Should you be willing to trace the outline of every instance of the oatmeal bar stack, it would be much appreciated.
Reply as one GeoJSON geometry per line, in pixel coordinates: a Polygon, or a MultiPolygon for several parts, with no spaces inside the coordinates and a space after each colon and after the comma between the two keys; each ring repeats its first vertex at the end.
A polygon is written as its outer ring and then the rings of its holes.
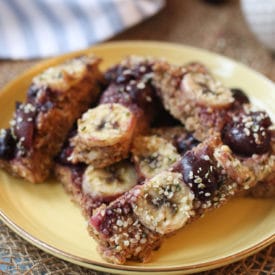
{"type": "Polygon", "coordinates": [[[78,122],[77,134],[71,140],[73,150],[71,158],[73,163],[83,162],[96,167],[104,167],[119,161],[128,156],[133,137],[148,130],[150,126],[157,114],[160,102],[157,97],[155,89],[152,83],[152,68],[154,60],[135,56],[130,56],[122,61],[117,65],[107,71],[105,75],[108,85],[101,95],[99,105],[95,108],[88,110],[78,122]]]}

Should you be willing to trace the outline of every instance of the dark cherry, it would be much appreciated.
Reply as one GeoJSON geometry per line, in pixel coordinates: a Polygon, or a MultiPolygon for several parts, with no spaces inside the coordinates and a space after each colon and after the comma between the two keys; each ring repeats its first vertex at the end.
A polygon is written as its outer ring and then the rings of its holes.
{"type": "Polygon", "coordinates": [[[13,159],[15,155],[16,143],[15,139],[13,137],[10,129],[4,129],[0,131],[0,159],[9,160],[13,159]]]}
{"type": "Polygon", "coordinates": [[[107,103],[119,103],[129,108],[140,116],[141,114],[145,116],[151,123],[156,115],[159,105],[160,105],[158,100],[156,100],[156,92],[151,83],[151,75],[152,67],[148,64],[140,64],[135,67],[130,69],[122,66],[116,66],[107,71],[105,75],[105,79],[110,83],[107,89],[103,93],[100,99],[100,104],[107,103]]]}
{"type": "Polygon", "coordinates": [[[193,150],[186,152],[181,161],[174,169],[174,171],[181,172],[183,176],[184,181],[191,189],[194,193],[196,198],[203,202],[210,200],[214,196],[215,192],[219,187],[222,181],[221,177],[216,164],[207,154],[195,154],[193,150]]]}
{"type": "Polygon", "coordinates": [[[147,84],[146,86],[144,83],[144,88],[140,88],[139,85],[139,84],[134,83],[136,84],[131,84],[127,85],[127,89],[129,90],[129,95],[131,96],[132,100],[133,103],[138,105],[140,108],[144,109],[148,108],[152,109],[152,104],[156,103],[155,102],[154,100],[155,96],[154,92],[151,86],[147,84]]]}
{"type": "Polygon", "coordinates": [[[165,110],[160,100],[159,100],[157,96],[154,100],[158,106],[158,111],[154,121],[153,122],[152,127],[162,127],[177,126],[181,125],[180,121],[174,118],[170,113],[165,110]]]}
{"type": "Polygon", "coordinates": [[[107,103],[119,103],[127,107],[133,108],[131,107],[137,106],[143,110],[146,114],[150,114],[157,108],[153,107],[157,105],[157,100],[155,100],[155,95],[152,87],[147,85],[142,89],[138,88],[136,84],[130,84],[125,87],[114,83],[112,83],[102,95],[100,99],[100,104],[107,103]]]}
{"type": "Polygon", "coordinates": [[[109,82],[115,82],[118,84],[126,84],[130,82],[132,80],[141,80],[142,77],[146,74],[152,71],[151,65],[147,64],[139,64],[139,65],[131,69],[128,68],[123,66],[115,66],[108,70],[105,74],[105,79],[109,82]]]}
{"type": "Polygon", "coordinates": [[[113,83],[109,85],[109,87],[105,90],[100,99],[100,104],[109,103],[119,103],[127,107],[131,105],[132,104],[132,100],[131,98],[125,90],[121,86],[114,83],[113,83]]]}
{"type": "Polygon", "coordinates": [[[50,101],[48,101],[38,107],[39,111],[44,112],[44,113],[48,111],[54,107],[54,104],[50,101]]]}
{"type": "Polygon", "coordinates": [[[27,96],[28,102],[34,103],[35,101],[35,99],[40,89],[40,87],[37,87],[39,86],[32,84],[34,85],[31,85],[28,91],[27,96]]]}
{"type": "Polygon", "coordinates": [[[71,156],[73,149],[73,147],[69,146],[65,146],[67,147],[63,147],[61,151],[57,157],[56,156],[56,161],[61,164],[67,165],[71,165],[72,164],[70,160],[69,159],[70,155],[71,156]]]}
{"type": "Polygon", "coordinates": [[[270,150],[271,144],[270,146],[271,134],[268,128],[271,124],[271,120],[265,112],[251,112],[247,114],[241,114],[237,117],[234,117],[224,128],[222,132],[222,136],[223,142],[229,146],[232,150],[235,153],[246,157],[250,157],[254,154],[262,154],[266,153],[270,150]]]}
{"type": "Polygon", "coordinates": [[[76,122],[70,131],[66,138],[66,140],[63,145],[60,152],[59,153],[55,158],[56,161],[61,164],[66,165],[72,165],[72,163],[69,159],[73,151],[73,147],[70,144],[70,139],[76,135],[77,133],[77,124],[76,122]]]}
{"type": "Polygon", "coordinates": [[[36,113],[36,108],[32,105],[29,103],[25,104],[17,104],[16,113],[14,120],[13,131],[15,136],[18,140],[20,143],[20,148],[22,147],[27,150],[31,148],[34,135],[34,129],[36,113]]]}
{"type": "Polygon", "coordinates": [[[118,75],[122,75],[123,71],[127,69],[126,68],[122,66],[118,65],[119,66],[115,66],[106,71],[105,75],[104,76],[104,77],[107,82],[111,82],[115,81],[118,75]]]}
{"type": "Polygon", "coordinates": [[[186,152],[199,144],[200,142],[196,139],[194,137],[190,132],[187,136],[184,135],[176,137],[175,140],[175,145],[178,151],[181,155],[185,154],[186,152]]]}
{"type": "Polygon", "coordinates": [[[121,217],[129,215],[132,211],[132,209],[131,205],[128,201],[123,199],[122,201],[118,200],[113,203],[111,208],[106,210],[103,216],[100,211],[93,215],[90,221],[91,223],[95,228],[95,229],[103,234],[107,237],[109,237],[113,235],[115,231],[115,227],[117,227],[117,219],[121,214],[121,217]]]}
{"type": "Polygon", "coordinates": [[[54,107],[55,105],[56,100],[57,92],[48,87],[46,88],[37,86],[37,85],[34,84],[30,86],[27,96],[28,102],[36,106],[37,110],[42,112],[46,112],[54,107]],[[37,96],[37,95],[39,91],[39,96],[37,96]]]}
{"type": "Polygon", "coordinates": [[[242,105],[243,104],[249,103],[249,99],[247,95],[246,95],[244,91],[238,88],[233,88],[232,87],[231,92],[235,100],[236,101],[240,104],[242,105]]]}
{"type": "Polygon", "coordinates": [[[126,83],[135,78],[133,74],[129,73],[131,74],[122,74],[116,77],[116,79],[115,79],[117,84],[122,84],[126,83]]]}
{"type": "Polygon", "coordinates": [[[82,184],[82,181],[83,175],[87,167],[87,165],[83,163],[78,163],[80,164],[73,165],[71,166],[72,176],[72,180],[74,184],[80,188],[81,188],[82,184]]]}

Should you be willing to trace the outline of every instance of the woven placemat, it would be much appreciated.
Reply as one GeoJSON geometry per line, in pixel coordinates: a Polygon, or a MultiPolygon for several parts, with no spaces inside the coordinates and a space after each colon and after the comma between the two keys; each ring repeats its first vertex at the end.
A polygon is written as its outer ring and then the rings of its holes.
{"type": "MultiPolygon", "coordinates": [[[[153,40],[175,42],[194,46],[207,49],[227,56],[239,61],[264,74],[275,82],[275,55],[266,50],[254,37],[250,32],[242,16],[239,6],[239,0],[228,0],[226,4],[217,6],[213,5],[207,5],[205,1],[195,0],[191,1],[175,0],[167,0],[167,7],[156,16],[141,24],[117,36],[113,40],[123,40],[136,39],[153,40]]],[[[25,241],[10,230],[0,221],[0,274],[107,274],[100,272],[92,271],[56,258],[44,252],[25,241]]],[[[273,244],[254,255],[240,261],[215,270],[202,273],[200,274],[233,274],[252,274],[275,274],[275,244],[273,244]]],[[[0,88],[24,70],[32,66],[36,61],[13,62],[7,61],[0,61],[0,88]]]]}

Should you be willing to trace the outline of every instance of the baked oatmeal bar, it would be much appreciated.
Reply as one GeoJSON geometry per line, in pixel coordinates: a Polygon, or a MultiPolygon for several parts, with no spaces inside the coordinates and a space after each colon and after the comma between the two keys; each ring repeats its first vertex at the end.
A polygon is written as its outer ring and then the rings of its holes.
{"type": "Polygon", "coordinates": [[[102,75],[98,69],[99,59],[91,55],[89,56],[82,56],[69,60],[62,64],[49,68],[33,79],[27,94],[27,98],[25,103],[16,103],[16,110],[10,123],[10,128],[1,130],[0,137],[0,166],[10,172],[31,182],[36,183],[44,181],[49,176],[53,163],[53,158],[59,151],[68,133],[76,119],[98,98],[102,79],[102,75]]]}
{"type": "Polygon", "coordinates": [[[157,87],[164,106],[173,116],[181,121],[189,132],[194,132],[195,137],[200,140],[202,140],[216,130],[220,130],[224,122],[224,116],[233,103],[234,99],[230,90],[224,86],[221,82],[215,79],[202,64],[194,63],[183,66],[176,66],[164,61],[159,61],[155,63],[153,70],[154,74],[153,84],[157,87]]]}

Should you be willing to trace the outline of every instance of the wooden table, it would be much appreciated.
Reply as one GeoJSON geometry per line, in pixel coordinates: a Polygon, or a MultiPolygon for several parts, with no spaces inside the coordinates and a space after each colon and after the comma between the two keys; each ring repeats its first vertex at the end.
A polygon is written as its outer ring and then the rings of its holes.
{"type": "MultiPolygon", "coordinates": [[[[222,5],[210,5],[198,0],[168,0],[165,8],[160,13],[146,21],[114,37],[111,41],[139,39],[140,40],[152,40],[172,42],[194,46],[207,49],[227,56],[247,65],[252,68],[262,73],[275,82],[275,55],[265,49],[254,37],[249,30],[242,15],[239,5],[239,1],[227,1],[227,3],[222,5]]],[[[31,272],[38,274],[44,273],[51,274],[101,274],[103,273],[88,270],[60,260],[39,250],[26,242],[12,232],[4,225],[0,221],[0,270],[6,270],[7,273],[16,273],[20,274],[31,269],[31,272]]],[[[244,260],[204,274],[260,274],[260,271],[266,272],[262,274],[275,274],[275,245],[273,244],[264,250],[244,260]]],[[[0,88],[26,69],[34,65],[39,60],[23,61],[0,61],[0,88]]]]}

